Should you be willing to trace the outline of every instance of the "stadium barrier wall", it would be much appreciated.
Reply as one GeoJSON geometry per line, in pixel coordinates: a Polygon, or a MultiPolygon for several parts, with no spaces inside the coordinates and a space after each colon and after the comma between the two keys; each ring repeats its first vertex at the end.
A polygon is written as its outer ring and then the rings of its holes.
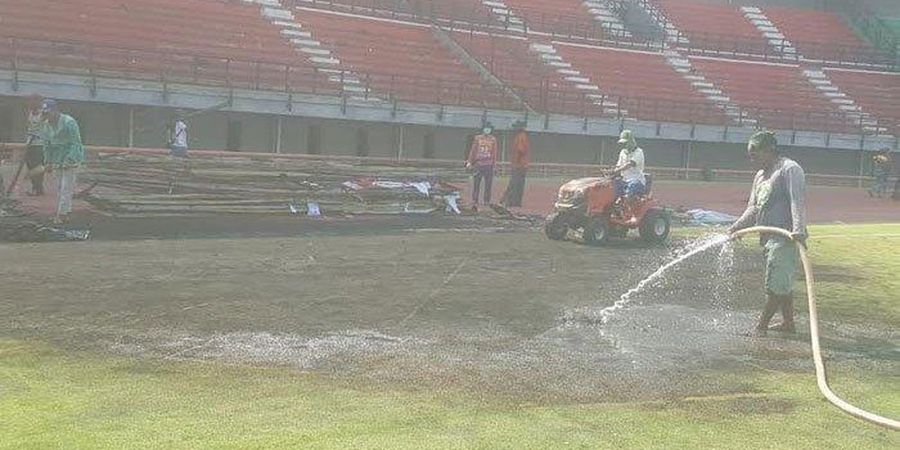
{"type": "MultiPolygon", "coordinates": [[[[383,157],[368,157],[329,155],[281,154],[250,152],[237,152],[218,150],[191,150],[190,155],[194,158],[240,158],[275,161],[280,160],[338,161],[350,164],[367,165],[394,165],[442,168],[440,167],[458,167],[463,163],[459,160],[383,157]]],[[[754,176],[755,171],[747,170],[671,167],[648,167],[647,171],[659,180],[684,180],[738,182],[746,182],[754,176]]],[[[598,176],[602,171],[612,168],[614,164],[582,164],[532,163],[529,168],[530,176],[545,177],[575,177],[598,176]]],[[[861,186],[869,184],[874,178],[868,176],[807,173],[808,184],[828,186],[861,186]]],[[[157,148],[129,148],[105,146],[87,146],[88,161],[105,155],[126,154],[164,156],[169,154],[169,150],[157,148]]],[[[0,162],[14,164],[22,158],[24,153],[24,145],[16,143],[0,143],[0,162]]],[[[510,169],[509,162],[498,163],[498,175],[507,175],[510,169]]]]}

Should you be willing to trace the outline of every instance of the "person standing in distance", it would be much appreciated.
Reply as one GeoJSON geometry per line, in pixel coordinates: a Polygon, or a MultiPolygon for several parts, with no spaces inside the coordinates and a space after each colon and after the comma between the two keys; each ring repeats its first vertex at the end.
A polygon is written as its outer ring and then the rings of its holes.
{"type": "Polygon", "coordinates": [[[42,196],[44,193],[44,174],[45,170],[44,161],[44,146],[41,137],[41,132],[44,122],[42,107],[43,99],[40,95],[35,94],[30,96],[27,100],[26,105],[26,116],[27,126],[26,143],[25,162],[32,187],[30,194],[36,196],[42,196]]]}
{"type": "Polygon", "coordinates": [[[170,137],[170,151],[173,156],[182,157],[186,157],[188,150],[188,128],[182,113],[178,111],[172,129],[172,133],[170,137]]]}
{"type": "Polygon", "coordinates": [[[530,142],[525,122],[521,121],[517,121],[513,126],[515,133],[512,140],[511,169],[511,175],[507,189],[500,203],[505,207],[521,207],[523,197],[526,178],[529,164],[530,142]]]}
{"type": "Polygon", "coordinates": [[[468,156],[466,164],[467,169],[474,170],[473,191],[473,204],[477,210],[480,187],[483,179],[484,185],[483,204],[489,205],[491,200],[492,186],[493,177],[497,154],[498,146],[497,139],[492,135],[493,131],[493,126],[488,122],[483,126],[482,133],[474,137],[468,156]]]}

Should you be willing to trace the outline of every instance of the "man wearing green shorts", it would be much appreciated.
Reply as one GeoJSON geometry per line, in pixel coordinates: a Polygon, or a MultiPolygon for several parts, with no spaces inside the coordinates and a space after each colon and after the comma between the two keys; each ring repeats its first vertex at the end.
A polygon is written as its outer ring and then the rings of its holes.
{"type": "Polygon", "coordinates": [[[798,245],[804,245],[807,237],[805,198],[805,175],[803,170],[796,162],[781,155],[778,148],[775,133],[761,130],[751,137],[748,144],[748,155],[751,161],[759,170],[754,179],[747,208],[740,218],[729,229],[729,234],[754,225],[782,228],[791,232],[791,240],[777,235],[760,235],[760,243],[764,249],[766,269],[765,280],[767,302],[756,327],[751,334],[755,336],[764,336],[767,330],[794,332],[793,286],[799,263],[798,245]],[[784,322],[770,328],[768,323],[780,308],[784,322]]]}

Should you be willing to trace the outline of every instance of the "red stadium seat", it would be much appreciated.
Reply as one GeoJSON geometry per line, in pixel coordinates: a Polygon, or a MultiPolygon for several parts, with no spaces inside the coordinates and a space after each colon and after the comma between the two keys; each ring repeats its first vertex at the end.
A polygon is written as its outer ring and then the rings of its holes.
{"type": "Polygon", "coordinates": [[[873,114],[879,119],[879,123],[887,127],[894,135],[900,134],[900,73],[888,73],[855,71],[836,69],[826,69],[825,72],[835,85],[839,87],[841,91],[852,97],[865,112],[873,114]]]}
{"type": "Polygon", "coordinates": [[[840,61],[861,62],[870,61],[878,54],[873,46],[859,37],[855,33],[843,19],[833,13],[804,9],[799,9],[780,7],[765,7],[762,11],[803,56],[810,59],[820,59],[834,61],[840,61]]]}
{"type": "Polygon", "coordinates": [[[804,76],[800,67],[782,64],[746,62],[697,57],[692,57],[691,62],[693,66],[720,87],[722,91],[740,106],[749,110],[762,126],[777,129],[815,130],[839,132],[858,132],[859,128],[850,123],[840,109],[817,90],[804,76]]]}
{"type": "Polygon", "coordinates": [[[86,0],[73,3],[44,0],[15,1],[0,0],[3,8],[2,36],[16,40],[6,43],[18,56],[18,64],[22,67],[34,66],[57,69],[79,69],[100,73],[125,73],[153,78],[165,76],[174,81],[207,82],[222,84],[285,87],[300,90],[329,89],[326,78],[316,75],[313,67],[279,33],[278,29],[261,18],[258,8],[237,2],[228,3],[206,0],[86,0]]]}
{"type": "Polygon", "coordinates": [[[618,103],[628,111],[629,116],[645,120],[716,124],[728,123],[727,116],[701,94],[695,91],[689,82],[674,70],[665,60],[662,54],[603,48],[593,48],[565,45],[557,45],[558,52],[577,69],[590,78],[593,83],[599,85],[602,93],[618,98],[618,103]]]}
{"type": "MultiPolygon", "coordinates": [[[[577,0],[505,0],[504,3],[511,8],[513,13],[525,20],[530,30],[539,31],[563,35],[583,35],[585,28],[589,28],[594,24],[594,20],[582,2],[577,0]]],[[[602,34],[600,25],[596,23],[594,35],[588,37],[600,38],[602,34]]]]}
{"type": "Polygon", "coordinates": [[[484,86],[478,74],[458,61],[434,36],[427,26],[336,15],[322,12],[296,11],[296,20],[312,31],[314,38],[333,50],[333,54],[340,60],[342,68],[359,73],[365,83],[373,87],[376,95],[380,92],[388,92],[402,100],[447,104],[454,103],[472,106],[497,106],[502,97],[497,90],[484,86]]]}
{"type": "Polygon", "coordinates": [[[692,46],[726,52],[754,54],[766,54],[772,52],[761,32],[745,18],[737,6],[678,0],[654,0],[673,24],[688,38],[692,46]]]}
{"type": "Polygon", "coordinates": [[[455,32],[452,37],[474,57],[494,74],[517,91],[534,109],[559,113],[581,112],[588,104],[582,92],[575,88],[574,84],[563,79],[561,75],[540,61],[539,57],[529,51],[530,42],[524,38],[501,36],[492,36],[476,33],[455,32]]]}

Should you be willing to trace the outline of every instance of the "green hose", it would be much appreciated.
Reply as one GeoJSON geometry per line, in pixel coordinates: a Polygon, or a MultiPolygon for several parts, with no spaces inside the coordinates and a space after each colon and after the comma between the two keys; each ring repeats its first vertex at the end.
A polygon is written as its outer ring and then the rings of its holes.
{"type": "MultiPolygon", "coordinates": [[[[895,430],[900,430],[900,421],[887,418],[864,410],[848,403],[837,396],[828,385],[827,380],[825,366],[820,347],[818,320],[815,297],[813,287],[814,282],[813,274],[807,253],[803,246],[799,244],[798,248],[805,276],[807,290],[811,344],[818,388],[828,401],[840,409],[849,414],[874,424],[895,430]]],[[[771,227],[758,226],[744,229],[733,233],[731,237],[734,239],[752,233],[778,234],[790,239],[792,234],[783,229],[771,227]]]]}

